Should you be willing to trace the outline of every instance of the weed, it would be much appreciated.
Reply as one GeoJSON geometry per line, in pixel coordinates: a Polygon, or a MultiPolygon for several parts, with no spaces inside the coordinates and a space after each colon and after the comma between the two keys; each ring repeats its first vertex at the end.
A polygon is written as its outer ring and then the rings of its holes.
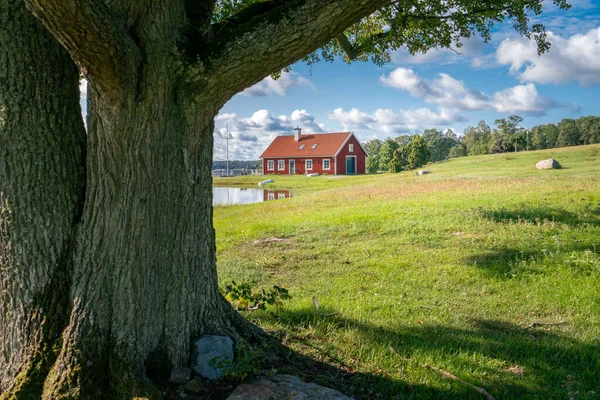
{"type": "Polygon", "coordinates": [[[231,283],[226,284],[223,293],[224,297],[239,311],[253,311],[266,309],[267,305],[271,305],[275,306],[277,312],[279,312],[284,301],[292,298],[287,289],[276,285],[271,288],[273,289],[265,290],[264,288],[255,291],[255,289],[251,283],[244,283],[238,284],[234,281],[229,282],[231,283]]]}
{"type": "Polygon", "coordinates": [[[235,357],[234,361],[216,357],[210,360],[209,363],[213,368],[217,368],[223,371],[223,376],[227,379],[238,381],[253,377],[260,372],[262,359],[264,356],[260,350],[243,341],[237,341],[235,349],[235,357]]]}

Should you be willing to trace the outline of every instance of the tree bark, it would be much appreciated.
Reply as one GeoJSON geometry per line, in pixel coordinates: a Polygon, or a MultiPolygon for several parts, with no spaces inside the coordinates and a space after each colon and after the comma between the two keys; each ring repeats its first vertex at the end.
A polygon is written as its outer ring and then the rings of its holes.
{"type": "Polygon", "coordinates": [[[71,253],[75,229],[82,209],[85,178],[85,135],[79,103],[79,73],[68,54],[25,8],[23,1],[0,0],[0,344],[0,398],[40,398],[46,375],[56,357],[62,331],[67,324],[70,277],[72,268],[71,253]]]}
{"type": "Polygon", "coordinates": [[[107,392],[112,398],[161,397],[147,382],[147,377],[166,376],[173,367],[188,365],[192,338],[204,334],[228,335],[236,339],[247,327],[218,292],[216,268],[214,232],[212,222],[212,182],[210,176],[212,162],[213,114],[203,102],[193,102],[179,91],[176,70],[166,59],[147,67],[145,76],[140,83],[141,97],[115,114],[101,100],[93,88],[89,89],[90,103],[88,124],[88,175],[85,205],[75,253],[72,296],[73,308],[61,353],[46,383],[45,396],[49,398],[71,397],[106,398],[107,392]]]}

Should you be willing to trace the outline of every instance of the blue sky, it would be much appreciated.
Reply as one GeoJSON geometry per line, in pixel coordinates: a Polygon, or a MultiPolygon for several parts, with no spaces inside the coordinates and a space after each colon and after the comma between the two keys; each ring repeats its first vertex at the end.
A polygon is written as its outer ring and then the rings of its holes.
{"type": "Polygon", "coordinates": [[[482,119],[492,126],[495,119],[517,114],[524,118],[522,126],[529,127],[566,118],[577,118],[583,115],[600,115],[600,0],[571,0],[573,7],[567,11],[558,10],[546,0],[543,15],[535,18],[546,25],[552,47],[547,54],[538,57],[534,44],[519,36],[508,23],[495,28],[491,42],[486,44],[478,38],[467,41],[457,54],[449,50],[435,50],[412,56],[402,49],[393,54],[392,62],[382,67],[369,63],[354,63],[349,65],[341,61],[317,64],[310,67],[300,64],[292,65],[292,72],[275,81],[269,78],[231,99],[221,110],[216,120],[214,160],[225,160],[225,128],[227,123],[232,138],[229,142],[229,159],[255,160],[276,135],[292,134],[295,126],[303,127],[303,132],[353,131],[363,141],[420,132],[427,128],[452,129],[459,134],[482,119]]]}

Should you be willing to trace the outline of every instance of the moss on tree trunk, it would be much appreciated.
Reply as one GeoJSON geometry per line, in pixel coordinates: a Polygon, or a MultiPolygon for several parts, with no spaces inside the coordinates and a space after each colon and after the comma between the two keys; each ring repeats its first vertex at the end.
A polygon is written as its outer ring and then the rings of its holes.
{"type": "Polygon", "coordinates": [[[68,54],[27,10],[22,1],[0,0],[0,343],[0,393],[2,398],[39,398],[47,374],[57,356],[62,331],[68,321],[72,245],[76,225],[82,210],[85,178],[85,133],[79,107],[79,73],[68,54]]]}

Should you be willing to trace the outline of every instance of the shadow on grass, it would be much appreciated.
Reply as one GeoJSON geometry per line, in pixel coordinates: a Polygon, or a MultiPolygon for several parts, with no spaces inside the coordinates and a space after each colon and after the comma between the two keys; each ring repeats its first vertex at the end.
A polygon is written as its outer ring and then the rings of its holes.
{"type": "MultiPolygon", "coordinates": [[[[560,253],[566,256],[575,252],[596,251],[595,242],[579,240],[573,236],[577,240],[570,240],[563,242],[557,239],[555,245],[543,246],[549,248],[537,248],[533,243],[527,248],[492,248],[475,255],[462,259],[466,264],[475,266],[491,276],[511,278],[521,275],[535,275],[545,272],[544,265],[547,257],[551,257],[550,262],[556,262],[556,253],[560,253]]],[[[600,208],[588,206],[580,213],[575,213],[559,208],[537,207],[521,207],[513,209],[504,208],[489,210],[477,209],[477,214],[483,218],[499,223],[508,224],[520,224],[536,226],[542,230],[547,229],[553,229],[561,225],[566,225],[575,232],[585,225],[593,229],[600,226],[600,208]]]]}
{"type": "Polygon", "coordinates": [[[303,353],[312,353],[313,348],[328,362],[317,362],[289,351],[288,363],[281,363],[278,370],[285,372],[289,366],[296,367],[296,373],[308,380],[316,380],[358,399],[479,399],[483,397],[466,385],[441,378],[438,372],[423,366],[427,363],[456,374],[467,382],[483,387],[497,399],[526,399],[573,398],[573,392],[578,399],[591,399],[600,388],[597,374],[600,369],[600,343],[587,344],[551,331],[552,327],[530,329],[502,321],[473,319],[463,328],[438,325],[428,325],[417,327],[405,327],[400,323],[396,326],[375,326],[337,315],[327,314],[316,315],[312,309],[296,312],[284,311],[278,315],[268,317],[283,325],[287,341],[304,348],[303,353]],[[357,334],[376,351],[386,352],[385,358],[389,359],[400,376],[398,380],[382,375],[352,372],[359,364],[349,367],[337,358],[340,351],[352,353],[352,350],[340,349],[340,345],[322,340],[332,329],[357,334]],[[413,383],[416,375],[429,376],[423,384],[408,384],[402,378],[404,371],[412,371],[413,383]],[[441,381],[437,389],[428,382],[441,381]],[[464,377],[465,371],[471,372],[474,377],[464,377]],[[312,362],[315,366],[307,367],[312,362]]]}
{"type": "Polygon", "coordinates": [[[512,209],[503,208],[490,210],[479,210],[478,212],[482,217],[498,223],[523,223],[537,225],[562,224],[577,227],[583,224],[588,224],[594,226],[600,226],[600,207],[586,208],[583,214],[574,213],[561,208],[543,207],[545,206],[533,207],[526,206],[512,209]]]}

